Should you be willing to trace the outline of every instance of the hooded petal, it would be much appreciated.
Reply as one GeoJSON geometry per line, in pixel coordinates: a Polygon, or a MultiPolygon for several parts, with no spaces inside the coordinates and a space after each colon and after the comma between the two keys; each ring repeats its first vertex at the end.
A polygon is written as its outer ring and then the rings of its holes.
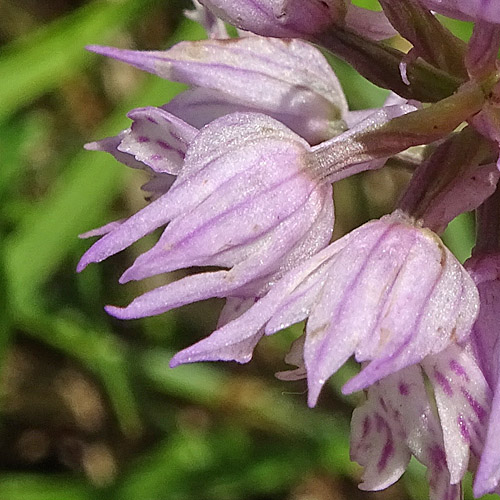
{"type": "Polygon", "coordinates": [[[208,93],[198,91],[179,97],[165,107],[191,122],[195,126],[203,125],[216,118],[224,111],[235,111],[234,106],[239,105],[238,111],[252,110],[261,111],[282,121],[289,127],[312,143],[317,143],[332,136],[332,131],[339,127],[335,124],[347,111],[347,103],[337,78],[321,52],[313,46],[299,40],[276,40],[256,36],[238,39],[218,40],[207,40],[180,43],[165,52],[139,52],[94,46],[88,48],[93,51],[123,61],[167,79],[181,82],[207,89],[208,93]],[[193,118],[192,107],[199,108],[203,105],[202,114],[193,118]],[[182,106],[187,104],[188,108],[185,115],[182,106]]]}
{"type": "Polygon", "coordinates": [[[371,361],[361,372],[344,386],[343,391],[349,393],[365,388],[381,378],[419,361],[429,354],[443,350],[452,340],[466,338],[477,315],[477,291],[469,276],[438,238],[430,232],[409,224],[396,213],[377,222],[369,223],[351,234],[350,242],[331,260],[322,293],[318,296],[310,314],[306,331],[308,336],[304,353],[308,375],[310,404],[314,405],[322,385],[344,362],[354,352],[358,361],[371,361]]]}
{"type": "Polygon", "coordinates": [[[121,135],[121,140],[117,149],[134,157],[138,161],[148,166],[156,173],[178,174],[182,166],[185,154],[189,145],[197,134],[198,130],[170,113],[160,108],[150,107],[133,109],[127,115],[133,122],[130,128],[121,135]]]}
{"type": "MultiPolygon", "coordinates": [[[[244,142],[238,144],[237,149],[227,146],[226,151],[220,151],[217,157],[206,163],[206,168],[192,174],[187,183],[182,175],[169,193],[188,199],[198,178],[202,182],[209,175],[219,180],[204,199],[199,201],[198,205],[177,216],[168,226],[157,244],[148,252],[140,256],[121,280],[139,279],[175,269],[197,265],[213,265],[230,267],[254,254],[266,252],[267,260],[259,266],[262,277],[281,266],[277,264],[311,228],[323,210],[324,202],[332,197],[329,186],[317,186],[306,160],[306,144],[297,136],[289,131],[286,137],[284,128],[282,136],[264,135],[254,136],[247,134],[244,142]],[[269,252],[274,247],[275,255],[269,252]],[[237,153],[239,162],[234,161],[237,153]]],[[[233,128],[233,122],[226,117],[210,124],[201,132],[193,144],[193,150],[200,148],[206,153],[207,148],[212,142],[214,135],[227,137],[226,128],[233,128]]],[[[255,115],[255,121],[272,127],[278,123],[269,118],[255,115]]],[[[189,170],[191,153],[187,154],[185,168],[189,170]]]]}
{"type": "Polygon", "coordinates": [[[268,334],[307,318],[304,358],[308,381],[310,406],[314,405],[325,381],[354,353],[358,361],[369,361],[361,372],[344,386],[343,391],[347,393],[366,388],[382,378],[421,361],[428,355],[440,352],[453,342],[467,338],[477,313],[477,290],[467,273],[433,233],[416,226],[402,214],[396,213],[383,219],[366,224],[334,243],[288,273],[270,288],[269,292],[245,313],[174,358],[175,363],[215,358],[218,347],[248,338],[264,327],[268,334]]]}
{"type": "Polygon", "coordinates": [[[213,11],[217,16],[242,29],[266,36],[284,38],[310,37],[338,26],[346,27],[368,38],[379,40],[394,36],[396,32],[382,12],[376,12],[360,8],[351,4],[350,0],[310,0],[306,2],[299,0],[246,0],[235,3],[230,0],[202,0],[203,4],[213,11]]]}
{"type": "Polygon", "coordinates": [[[316,0],[305,2],[301,0],[245,0],[237,2],[230,0],[202,0],[201,3],[207,7],[220,18],[242,29],[266,36],[287,37],[296,37],[302,34],[311,34],[326,29],[345,15],[345,0],[328,0],[324,1],[316,0]]]}

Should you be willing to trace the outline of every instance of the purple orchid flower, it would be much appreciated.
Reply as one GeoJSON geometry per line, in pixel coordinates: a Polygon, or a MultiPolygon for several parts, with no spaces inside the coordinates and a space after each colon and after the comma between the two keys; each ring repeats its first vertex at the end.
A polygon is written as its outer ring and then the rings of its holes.
{"type": "Polygon", "coordinates": [[[440,353],[428,356],[418,365],[408,367],[381,380],[367,389],[367,401],[354,411],[351,427],[351,457],[365,467],[361,489],[376,490],[385,488],[397,481],[405,470],[412,455],[426,466],[431,500],[458,500],[462,498],[460,482],[468,467],[474,468],[469,456],[478,457],[483,445],[485,433],[485,420],[490,408],[491,392],[474,356],[469,348],[453,344],[440,353]],[[429,379],[433,393],[432,397],[426,389],[423,374],[429,379]],[[436,402],[437,412],[434,408],[433,398],[436,402]]]}
{"type": "Polygon", "coordinates": [[[246,361],[230,350],[232,345],[238,345],[263,327],[270,334],[307,318],[304,357],[309,389],[309,405],[314,405],[325,382],[353,353],[359,362],[369,362],[361,372],[344,386],[343,391],[348,393],[360,390],[389,375],[423,360],[426,356],[440,352],[455,342],[466,340],[477,314],[478,304],[477,290],[467,272],[432,232],[418,226],[402,213],[397,212],[380,220],[368,223],[327,247],[288,273],[260,300],[246,312],[205,339],[177,354],[172,361],[172,366],[188,362],[223,359],[246,361]]]}
{"type": "MultiPolygon", "coordinates": [[[[500,449],[497,442],[499,430],[500,410],[500,371],[500,350],[498,344],[498,328],[500,317],[500,253],[477,255],[465,263],[478,288],[480,300],[480,310],[478,319],[474,326],[471,337],[471,343],[485,377],[493,393],[491,408],[488,421],[487,434],[481,458],[474,485],[474,493],[479,496],[492,492],[497,488],[500,481],[500,449]]],[[[484,426],[486,430],[486,422],[482,422],[484,426]]]]}
{"type": "Polygon", "coordinates": [[[477,236],[473,256],[464,264],[474,280],[478,288],[480,303],[479,315],[470,336],[470,344],[476,358],[492,394],[490,398],[491,410],[484,415],[482,426],[487,431],[474,483],[474,494],[478,497],[490,492],[500,493],[500,449],[498,445],[500,414],[500,348],[498,344],[498,334],[500,315],[500,227],[499,221],[500,191],[499,189],[485,201],[477,211],[477,236]]]}
{"type": "Polygon", "coordinates": [[[309,144],[278,122],[261,114],[233,114],[219,119],[204,128],[193,140],[187,150],[184,162],[175,182],[169,191],[95,243],[82,258],[78,270],[83,269],[88,263],[100,261],[125,248],[144,235],[170,222],[159,241],[151,250],[140,256],[122,278],[123,282],[192,266],[216,266],[230,269],[193,275],[138,297],[127,309],[111,308],[107,310],[120,317],[138,317],[157,314],[186,303],[211,297],[256,297],[281,273],[328,244],[333,226],[333,210],[331,185],[317,181],[318,173],[310,166],[308,154],[309,144]]]}
{"type": "Polygon", "coordinates": [[[120,162],[132,168],[145,170],[152,179],[141,188],[152,193],[154,199],[167,192],[182,167],[185,153],[189,144],[194,138],[198,130],[161,108],[146,107],[132,110],[127,115],[133,122],[130,128],[126,129],[116,136],[103,139],[86,145],[86,149],[91,150],[108,152],[120,162]]]}
{"type": "Polygon", "coordinates": [[[388,38],[395,35],[395,31],[383,13],[360,8],[351,4],[350,0],[311,0],[307,2],[300,0],[245,0],[237,2],[230,0],[201,0],[201,3],[214,12],[219,17],[241,29],[247,30],[260,35],[283,38],[308,38],[338,26],[344,26],[367,37],[378,40],[388,38]]]}
{"type": "Polygon", "coordinates": [[[92,51],[123,61],[164,78],[189,84],[192,89],[182,93],[163,107],[198,129],[219,117],[234,112],[256,111],[264,113],[280,121],[314,145],[339,133],[346,128],[343,120],[348,110],[346,100],[337,77],[324,57],[318,49],[300,40],[279,40],[253,36],[247,38],[182,42],[166,51],[142,52],[95,46],[87,47],[92,51]]]}

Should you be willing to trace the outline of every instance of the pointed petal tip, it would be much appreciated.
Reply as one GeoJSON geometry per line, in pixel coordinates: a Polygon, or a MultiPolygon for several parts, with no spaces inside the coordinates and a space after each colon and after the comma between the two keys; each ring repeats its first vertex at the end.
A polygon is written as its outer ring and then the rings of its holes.
{"type": "Polygon", "coordinates": [[[110,315],[118,319],[135,319],[135,316],[130,315],[127,311],[127,307],[123,308],[118,306],[106,305],[104,308],[105,312],[110,315]]]}
{"type": "Polygon", "coordinates": [[[181,365],[185,363],[180,359],[179,360],[178,352],[177,354],[173,356],[169,363],[169,367],[172,368],[176,368],[176,367],[181,365]]]}
{"type": "Polygon", "coordinates": [[[355,376],[346,383],[344,385],[341,389],[342,394],[346,396],[359,391],[366,389],[371,384],[362,379],[358,379],[358,376],[355,376]]]}
{"type": "MultiPolygon", "coordinates": [[[[84,260],[85,254],[80,260],[77,265],[76,268],[76,272],[79,273],[83,271],[87,266],[90,262],[85,259],[84,260]]],[[[83,235],[79,235],[78,237],[83,239],[84,237],[83,235]]]]}
{"type": "Polygon", "coordinates": [[[473,486],[473,492],[474,498],[479,498],[483,497],[483,496],[493,492],[494,488],[494,486],[493,485],[490,489],[488,486],[485,482],[477,480],[477,475],[473,486]]]}
{"type": "Polygon", "coordinates": [[[312,408],[316,406],[319,396],[324,384],[324,382],[322,383],[318,381],[311,381],[309,378],[308,383],[308,399],[307,403],[309,408],[312,408]]]}
{"type": "Polygon", "coordinates": [[[117,281],[121,284],[125,284],[133,280],[134,279],[131,275],[130,277],[130,269],[127,269],[120,277],[117,281]]]}
{"type": "Polygon", "coordinates": [[[499,484],[498,478],[495,477],[495,470],[490,475],[484,470],[482,462],[480,464],[474,480],[473,486],[473,490],[474,498],[480,498],[487,494],[494,493],[499,484]]]}
{"type": "Polygon", "coordinates": [[[90,52],[96,53],[98,54],[107,55],[108,51],[113,50],[117,50],[112,47],[90,44],[85,46],[85,49],[90,52]]]}
{"type": "Polygon", "coordinates": [[[137,68],[151,73],[155,73],[155,58],[150,51],[140,51],[97,45],[88,45],[85,50],[101,55],[112,58],[131,65],[137,68]]]}
{"type": "Polygon", "coordinates": [[[91,151],[99,151],[99,145],[98,141],[94,141],[92,142],[91,142],[84,144],[83,148],[86,150],[91,151]]]}

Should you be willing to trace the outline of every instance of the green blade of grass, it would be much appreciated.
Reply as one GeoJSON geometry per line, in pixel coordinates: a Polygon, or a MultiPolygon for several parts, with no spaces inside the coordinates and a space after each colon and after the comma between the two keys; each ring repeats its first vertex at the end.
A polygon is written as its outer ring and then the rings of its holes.
{"type": "Polygon", "coordinates": [[[79,481],[72,479],[67,476],[55,476],[28,474],[3,474],[0,483],[0,498],[8,500],[97,500],[99,497],[95,489],[79,481]]]}
{"type": "Polygon", "coordinates": [[[111,333],[103,329],[98,330],[80,324],[73,318],[61,315],[51,316],[32,306],[28,312],[21,313],[17,310],[17,317],[16,326],[32,337],[60,351],[79,362],[86,368],[95,374],[102,383],[116,414],[122,430],[126,435],[135,436],[141,432],[141,423],[134,394],[131,385],[129,365],[129,353],[125,344],[121,342],[111,333]]]}
{"type": "MultiPolygon", "coordinates": [[[[28,305],[36,294],[38,289],[57,268],[66,257],[77,250],[82,250],[84,246],[78,239],[77,235],[103,222],[105,210],[122,190],[127,175],[130,171],[105,154],[86,151],[82,150],[77,154],[57,181],[48,196],[23,217],[16,232],[9,237],[5,248],[6,271],[13,300],[28,305]]],[[[114,135],[128,126],[129,122],[125,115],[131,108],[147,105],[158,105],[167,102],[185,87],[151,76],[133,98],[115,111],[113,115],[100,129],[98,136],[114,135]]],[[[173,40],[188,34],[193,37],[202,37],[203,31],[192,23],[185,22],[173,40]]]]}
{"type": "Polygon", "coordinates": [[[104,43],[109,40],[126,25],[137,20],[144,13],[160,2],[159,0],[124,0],[119,2],[98,0],[84,6],[74,13],[45,26],[8,46],[0,54],[0,88],[2,96],[0,103],[0,121],[4,120],[22,106],[34,99],[59,86],[67,79],[73,76],[88,63],[89,58],[94,57],[84,50],[86,44],[104,43]]]}

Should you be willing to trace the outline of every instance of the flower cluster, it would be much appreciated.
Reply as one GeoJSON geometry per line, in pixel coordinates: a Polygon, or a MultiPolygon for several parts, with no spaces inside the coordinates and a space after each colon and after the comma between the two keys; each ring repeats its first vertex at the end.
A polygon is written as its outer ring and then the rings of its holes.
{"type": "Polygon", "coordinates": [[[157,243],[134,262],[119,280],[123,283],[194,266],[197,271],[139,296],[126,307],[106,306],[108,313],[123,320],[155,315],[183,305],[213,297],[226,299],[216,330],[209,336],[175,355],[170,365],[211,360],[249,361],[259,338],[305,320],[304,334],[294,342],[286,361],[298,368],[277,374],[282,379],[307,378],[310,407],[315,405],[325,381],[353,356],[362,370],[343,386],[344,394],[364,390],[366,400],[353,412],[350,456],[365,468],[361,489],[381,490],[398,480],[413,455],[427,467],[431,500],[460,500],[462,480],[468,469],[474,473],[474,495],[500,491],[500,330],[500,196],[499,181],[500,105],[500,73],[497,56],[500,45],[500,3],[486,0],[380,0],[382,12],[367,11],[344,0],[202,0],[186,15],[205,26],[209,39],[195,42],[182,42],[167,50],[143,52],[95,46],[88,49],[190,87],[165,105],[131,110],[131,127],[113,137],[86,145],[88,149],[106,151],[127,166],[146,170],[152,179],[142,187],[152,195],[147,206],[126,220],[116,221],[83,236],[102,236],[83,256],[77,270],[115,254],[157,228],[165,228],[157,243]],[[382,168],[390,161],[412,171],[411,180],[391,213],[331,242],[334,223],[333,183],[359,172],[382,168]],[[381,109],[350,111],[340,83],[318,46],[337,55],[374,83],[392,91],[381,109]],[[438,237],[457,214],[476,210],[477,238],[473,255],[463,266],[438,237]],[[474,30],[468,44],[458,39],[441,24],[435,13],[474,22],[474,30]],[[412,46],[405,54],[384,39],[403,36],[412,46]],[[230,38],[223,20],[239,28],[239,37],[230,38]]]}

